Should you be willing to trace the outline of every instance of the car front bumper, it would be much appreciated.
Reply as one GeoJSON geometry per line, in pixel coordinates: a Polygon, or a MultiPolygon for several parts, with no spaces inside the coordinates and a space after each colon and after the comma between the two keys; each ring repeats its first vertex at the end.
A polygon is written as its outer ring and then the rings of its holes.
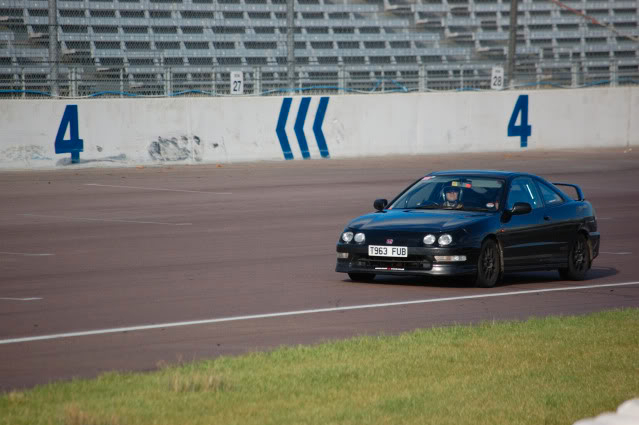
{"type": "Polygon", "coordinates": [[[439,275],[443,276],[464,275],[471,275],[477,273],[477,261],[480,249],[459,247],[455,248],[436,248],[408,247],[408,257],[374,257],[368,256],[368,245],[337,244],[337,253],[349,254],[347,258],[338,258],[335,271],[346,273],[363,273],[393,275],[439,275]],[[436,261],[435,256],[462,256],[466,256],[466,261],[436,261]]]}

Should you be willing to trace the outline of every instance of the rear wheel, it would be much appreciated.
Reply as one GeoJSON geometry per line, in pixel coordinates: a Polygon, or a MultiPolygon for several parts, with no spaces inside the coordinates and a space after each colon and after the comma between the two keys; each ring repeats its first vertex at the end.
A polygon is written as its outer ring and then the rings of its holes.
{"type": "Polygon", "coordinates": [[[584,279],[591,265],[591,263],[587,238],[582,234],[578,234],[571,247],[568,257],[568,268],[559,268],[559,273],[562,279],[579,281],[584,279]]]}
{"type": "Polygon", "coordinates": [[[353,281],[360,282],[370,282],[374,280],[375,276],[375,274],[367,273],[352,273],[348,273],[349,278],[353,281]]]}
{"type": "Polygon", "coordinates": [[[477,266],[477,274],[475,284],[478,287],[489,288],[494,286],[499,280],[501,273],[501,264],[498,245],[494,240],[490,239],[484,241],[481,248],[477,266]]]}

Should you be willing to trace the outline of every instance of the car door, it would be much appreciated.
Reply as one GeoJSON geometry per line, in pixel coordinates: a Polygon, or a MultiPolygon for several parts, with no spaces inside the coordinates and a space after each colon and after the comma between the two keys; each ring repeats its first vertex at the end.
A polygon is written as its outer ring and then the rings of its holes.
{"type": "Polygon", "coordinates": [[[551,243],[548,226],[545,218],[545,208],[537,187],[531,178],[522,176],[512,180],[509,187],[505,208],[510,211],[516,202],[524,202],[530,204],[532,209],[530,213],[510,216],[504,214],[499,234],[499,238],[502,244],[505,269],[522,268],[529,268],[540,264],[551,256],[551,243]]]}
{"type": "Polygon", "coordinates": [[[568,199],[566,199],[555,189],[550,185],[540,180],[536,180],[540,194],[544,202],[545,208],[544,218],[549,226],[548,230],[551,240],[550,252],[552,256],[551,260],[555,263],[564,261],[567,257],[570,243],[573,240],[579,226],[578,220],[575,219],[575,212],[568,199]]]}

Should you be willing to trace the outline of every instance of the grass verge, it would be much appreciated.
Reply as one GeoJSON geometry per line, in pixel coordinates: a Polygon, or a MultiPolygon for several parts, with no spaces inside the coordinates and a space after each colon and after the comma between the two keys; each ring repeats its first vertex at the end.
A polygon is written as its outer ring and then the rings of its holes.
{"type": "Polygon", "coordinates": [[[639,309],[625,309],[573,317],[551,317],[518,322],[486,323],[474,326],[453,326],[421,330],[394,336],[363,337],[313,346],[284,347],[274,351],[166,367],[152,373],[107,373],[95,379],[55,383],[25,391],[0,394],[0,424],[126,425],[139,424],[362,424],[487,424],[570,424],[579,419],[615,409],[624,400],[639,396],[639,309]]]}

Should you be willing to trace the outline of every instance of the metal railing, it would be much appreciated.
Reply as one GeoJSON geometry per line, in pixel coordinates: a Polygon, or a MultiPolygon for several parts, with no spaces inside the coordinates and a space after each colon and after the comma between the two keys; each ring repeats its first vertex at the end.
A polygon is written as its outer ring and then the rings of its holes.
{"type": "MultiPolygon", "coordinates": [[[[385,65],[373,66],[297,66],[294,88],[290,88],[286,67],[237,67],[243,74],[243,96],[257,96],[302,94],[362,94],[446,91],[491,90],[491,64],[485,62],[470,62],[445,66],[441,64],[410,66],[385,65]]],[[[59,66],[57,85],[59,92],[57,97],[51,93],[52,81],[48,68],[36,67],[23,67],[17,70],[0,70],[0,98],[100,98],[202,96],[231,96],[230,69],[153,66],[145,68],[91,67],[71,67],[59,66]]],[[[573,62],[567,61],[545,61],[518,64],[515,79],[508,89],[560,88],[575,88],[603,86],[639,85],[639,66],[610,61],[573,62]]]]}

